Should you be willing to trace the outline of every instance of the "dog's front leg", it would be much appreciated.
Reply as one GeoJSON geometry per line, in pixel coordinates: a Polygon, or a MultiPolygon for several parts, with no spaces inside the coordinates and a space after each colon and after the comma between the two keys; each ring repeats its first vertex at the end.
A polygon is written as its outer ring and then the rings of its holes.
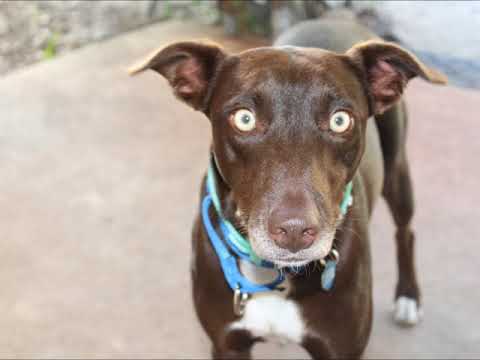
{"type": "Polygon", "coordinates": [[[304,339],[302,343],[302,347],[306,350],[313,359],[333,359],[338,358],[337,354],[333,350],[327,346],[323,340],[318,338],[314,336],[309,336],[304,339]]]}
{"type": "Polygon", "coordinates": [[[396,236],[398,271],[398,280],[395,298],[396,300],[394,317],[396,322],[401,325],[408,326],[416,325],[421,319],[422,315],[420,300],[420,290],[418,285],[414,261],[414,247],[415,237],[410,225],[414,212],[413,191],[409,173],[409,169],[407,159],[405,153],[405,149],[401,149],[397,157],[395,165],[391,167],[386,179],[384,191],[385,198],[391,210],[397,229],[396,236]]]}
{"type": "Polygon", "coordinates": [[[233,331],[229,331],[225,333],[216,342],[215,340],[212,349],[212,359],[251,359],[251,350],[253,345],[255,341],[249,332],[245,330],[235,330],[233,331]]]}
{"type": "Polygon", "coordinates": [[[245,351],[239,351],[228,349],[221,349],[214,346],[212,349],[212,359],[251,359],[251,353],[250,349],[245,351]]]}

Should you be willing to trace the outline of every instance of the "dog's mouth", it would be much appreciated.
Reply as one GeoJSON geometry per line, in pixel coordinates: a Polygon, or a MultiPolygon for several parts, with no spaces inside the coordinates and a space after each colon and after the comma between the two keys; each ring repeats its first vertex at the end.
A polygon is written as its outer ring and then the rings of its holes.
{"type": "Polygon", "coordinates": [[[293,268],[293,269],[297,268],[301,268],[312,262],[317,260],[278,260],[278,259],[272,262],[279,268],[293,268]]]}
{"type": "Polygon", "coordinates": [[[271,258],[264,259],[272,263],[279,268],[292,268],[292,269],[304,267],[310,263],[324,259],[327,256],[283,256],[279,255],[271,258]]]}

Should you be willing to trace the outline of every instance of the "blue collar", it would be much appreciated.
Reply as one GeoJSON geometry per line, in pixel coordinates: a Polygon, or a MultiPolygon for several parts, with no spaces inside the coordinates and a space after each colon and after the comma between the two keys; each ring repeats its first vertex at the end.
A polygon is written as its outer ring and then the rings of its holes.
{"type": "MultiPolygon", "coordinates": [[[[217,191],[213,156],[207,173],[206,190],[206,194],[202,202],[201,214],[204,226],[211,243],[219,259],[222,270],[226,281],[232,290],[241,294],[251,294],[274,290],[285,280],[283,273],[272,263],[259,258],[254,252],[249,241],[244,238],[235,228],[230,221],[225,218],[222,213],[220,200],[217,191]],[[256,284],[251,282],[241,274],[237,262],[237,257],[242,260],[248,261],[260,267],[275,269],[278,271],[278,276],[273,282],[265,284],[256,284]],[[209,211],[212,203],[217,214],[221,237],[213,225],[210,218],[209,211]]],[[[338,259],[338,252],[332,251],[335,255],[333,259],[323,262],[324,268],[321,279],[323,290],[328,291],[333,287],[338,259]]],[[[350,205],[352,204],[352,182],[347,184],[343,199],[340,208],[342,215],[346,214],[350,205]]]]}

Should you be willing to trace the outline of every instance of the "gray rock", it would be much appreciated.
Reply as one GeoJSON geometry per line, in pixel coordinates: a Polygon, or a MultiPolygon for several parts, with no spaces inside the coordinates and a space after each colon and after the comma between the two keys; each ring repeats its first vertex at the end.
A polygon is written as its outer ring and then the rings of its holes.
{"type": "Polygon", "coordinates": [[[0,73],[5,72],[8,70],[8,64],[4,56],[0,55],[0,73]]]}
{"type": "Polygon", "coordinates": [[[7,19],[5,15],[1,13],[0,14],[0,36],[6,34],[9,30],[9,24],[7,19]]]}
{"type": "Polygon", "coordinates": [[[58,54],[86,45],[94,41],[102,40],[153,22],[171,17],[193,18],[204,23],[213,23],[217,21],[216,3],[212,1],[155,1],[151,0],[133,1],[98,1],[94,2],[80,1],[0,1],[0,53],[3,57],[0,74],[43,59],[43,50],[51,37],[55,34],[57,44],[56,49],[58,54]]]}

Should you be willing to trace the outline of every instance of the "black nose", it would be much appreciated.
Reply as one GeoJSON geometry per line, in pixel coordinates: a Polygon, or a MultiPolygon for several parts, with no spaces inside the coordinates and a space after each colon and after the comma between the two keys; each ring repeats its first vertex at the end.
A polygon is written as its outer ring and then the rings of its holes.
{"type": "Polygon", "coordinates": [[[313,216],[309,216],[310,211],[304,208],[280,208],[273,211],[270,215],[268,225],[269,237],[280,247],[286,249],[294,253],[311,246],[314,242],[319,231],[319,227],[318,223],[313,216]]]}

